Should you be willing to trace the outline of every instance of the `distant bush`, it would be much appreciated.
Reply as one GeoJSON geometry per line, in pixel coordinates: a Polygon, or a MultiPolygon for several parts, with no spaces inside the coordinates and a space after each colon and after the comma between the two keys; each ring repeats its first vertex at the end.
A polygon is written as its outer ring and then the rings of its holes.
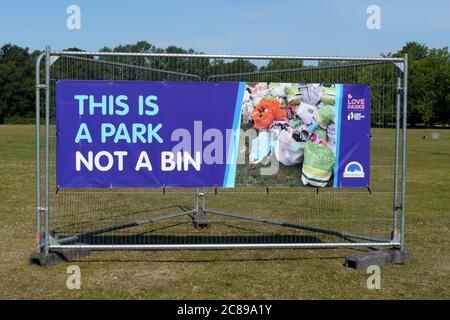
{"type": "Polygon", "coordinates": [[[27,117],[15,116],[11,116],[13,117],[4,118],[4,124],[35,124],[35,117],[27,117]]]}

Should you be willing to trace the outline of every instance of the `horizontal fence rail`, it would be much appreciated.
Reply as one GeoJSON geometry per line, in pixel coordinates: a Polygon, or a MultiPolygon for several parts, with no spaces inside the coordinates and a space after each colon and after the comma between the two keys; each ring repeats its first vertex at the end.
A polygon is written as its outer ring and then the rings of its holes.
{"type": "Polygon", "coordinates": [[[361,243],[323,243],[319,244],[307,243],[278,243],[256,244],[193,244],[145,245],[51,245],[50,248],[55,249],[69,249],[102,251],[123,250],[136,250],[141,251],[148,250],[152,251],[165,250],[189,250],[193,249],[198,250],[214,250],[237,249],[244,249],[248,250],[257,249],[282,249],[321,248],[372,247],[393,247],[401,245],[397,242],[377,243],[369,242],[361,243]]]}
{"type": "Polygon", "coordinates": [[[235,59],[258,60],[312,60],[335,61],[378,61],[401,62],[405,61],[403,57],[364,57],[342,56],[306,56],[284,55],[241,55],[219,54],[205,54],[197,53],[193,54],[179,53],[149,53],[145,52],[141,53],[123,52],[101,52],[79,51],[51,51],[51,55],[58,56],[115,56],[138,57],[183,58],[200,58],[223,59],[235,59]]]}

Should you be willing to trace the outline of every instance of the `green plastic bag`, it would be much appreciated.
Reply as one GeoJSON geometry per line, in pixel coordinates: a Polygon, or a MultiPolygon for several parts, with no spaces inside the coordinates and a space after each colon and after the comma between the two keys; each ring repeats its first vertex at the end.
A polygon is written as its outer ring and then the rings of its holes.
{"type": "Polygon", "coordinates": [[[327,131],[323,129],[321,129],[320,127],[316,129],[315,132],[318,137],[323,140],[327,140],[327,131]]]}
{"type": "Polygon", "coordinates": [[[336,89],[333,87],[325,87],[323,90],[321,98],[321,101],[325,104],[330,105],[334,105],[335,103],[336,89]]]}
{"type": "Polygon", "coordinates": [[[335,157],[333,153],[328,147],[321,145],[309,141],[305,143],[304,156],[304,160],[302,170],[302,175],[301,179],[303,184],[306,185],[310,184],[310,185],[318,187],[325,187],[330,179],[333,169],[334,165],[335,157]]]}
{"type": "Polygon", "coordinates": [[[301,102],[301,95],[297,86],[288,86],[284,88],[284,90],[288,103],[294,105],[299,105],[301,102]]]}

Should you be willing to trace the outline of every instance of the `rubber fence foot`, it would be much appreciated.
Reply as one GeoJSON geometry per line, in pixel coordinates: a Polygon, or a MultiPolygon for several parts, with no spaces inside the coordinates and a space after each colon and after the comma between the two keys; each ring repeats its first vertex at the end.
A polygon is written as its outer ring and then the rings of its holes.
{"type": "Polygon", "coordinates": [[[393,264],[403,264],[409,261],[411,256],[409,252],[405,250],[395,249],[391,249],[387,250],[379,250],[365,253],[357,254],[346,257],[345,262],[345,267],[356,269],[366,269],[372,265],[383,266],[393,264]]]}
{"type": "Polygon", "coordinates": [[[54,252],[49,252],[48,254],[41,252],[33,252],[29,257],[29,263],[31,264],[35,264],[41,266],[48,266],[55,265],[61,263],[65,261],[60,255],[54,252]]]}
{"type": "Polygon", "coordinates": [[[86,249],[62,249],[58,250],[52,251],[47,254],[43,252],[36,252],[32,253],[29,257],[29,264],[36,264],[40,266],[49,266],[65,262],[68,262],[76,260],[80,258],[85,257],[90,255],[91,251],[86,249]]]}

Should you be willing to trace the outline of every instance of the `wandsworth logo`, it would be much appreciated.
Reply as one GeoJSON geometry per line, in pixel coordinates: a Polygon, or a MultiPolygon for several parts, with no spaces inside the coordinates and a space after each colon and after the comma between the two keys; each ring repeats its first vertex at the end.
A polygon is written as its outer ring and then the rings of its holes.
{"type": "Polygon", "coordinates": [[[353,161],[351,162],[349,162],[345,167],[343,175],[344,178],[364,178],[365,176],[365,174],[362,166],[359,162],[353,161]]]}

